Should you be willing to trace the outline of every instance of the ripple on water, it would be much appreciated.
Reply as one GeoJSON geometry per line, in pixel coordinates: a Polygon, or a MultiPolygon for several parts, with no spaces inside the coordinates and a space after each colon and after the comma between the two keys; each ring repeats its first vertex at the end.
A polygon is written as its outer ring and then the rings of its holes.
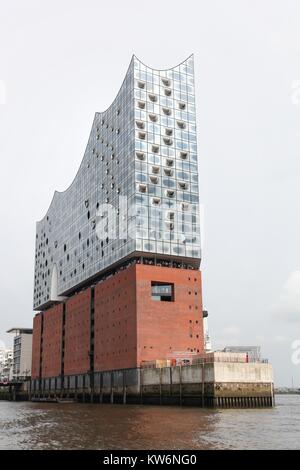
{"type": "Polygon", "coordinates": [[[224,410],[204,410],[200,408],[191,408],[127,405],[52,404],[0,402],[0,449],[175,449],[271,449],[275,448],[292,449],[300,449],[300,395],[276,396],[276,409],[224,410]]]}

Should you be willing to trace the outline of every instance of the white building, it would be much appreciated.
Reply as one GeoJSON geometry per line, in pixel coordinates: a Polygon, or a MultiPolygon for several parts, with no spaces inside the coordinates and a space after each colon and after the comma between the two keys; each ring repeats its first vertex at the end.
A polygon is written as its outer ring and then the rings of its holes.
{"type": "Polygon", "coordinates": [[[11,380],[13,375],[13,352],[11,349],[7,349],[2,347],[0,350],[0,382],[11,380]]]}
{"type": "Polygon", "coordinates": [[[32,329],[26,328],[12,328],[6,332],[15,334],[14,340],[13,353],[13,378],[23,378],[31,376],[32,349],[32,329]]]}

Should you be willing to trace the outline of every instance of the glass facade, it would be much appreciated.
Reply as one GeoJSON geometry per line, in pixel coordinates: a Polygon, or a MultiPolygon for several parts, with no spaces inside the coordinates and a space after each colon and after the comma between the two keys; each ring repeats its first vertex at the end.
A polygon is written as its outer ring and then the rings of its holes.
{"type": "Polygon", "coordinates": [[[138,60],[134,61],[135,137],[135,174],[136,192],[135,196],[136,210],[136,251],[192,258],[200,258],[199,198],[197,154],[193,57],[173,69],[160,71],[147,67],[138,60]]]}
{"type": "Polygon", "coordinates": [[[187,260],[196,266],[200,263],[200,242],[198,178],[193,56],[174,68],[161,71],[147,67],[134,56],[120,90],[112,105],[105,112],[96,113],[84,157],[76,177],[68,189],[61,193],[56,192],[45,217],[37,223],[36,240],[34,296],[34,310],[42,309],[58,296],[71,292],[88,280],[122,260],[137,254],[187,260]]]}

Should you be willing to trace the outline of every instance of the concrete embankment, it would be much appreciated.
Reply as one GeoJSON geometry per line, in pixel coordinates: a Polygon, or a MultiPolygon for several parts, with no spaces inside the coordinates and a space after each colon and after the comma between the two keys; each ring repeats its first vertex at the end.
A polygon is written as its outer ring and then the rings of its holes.
{"type": "Polygon", "coordinates": [[[28,401],[30,398],[30,389],[31,385],[30,381],[27,381],[27,382],[3,386],[0,386],[0,400],[13,401],[28,401]]]}
{"type": "Polygon", "coordinates": [[[127,369],[114,371],[97,372],[90,374],[49,378],[40,380],[33,380],[31,384],[30,399],[38,400],[53,399],[72,399],[82,402],[107,403],[128,403],[173,405],[192,405],[206,407],[267,407],[274,406],[274,390],[272,365],[265,363],[229,363],[215,362],[196,365],[156,368],[127,369]]]}

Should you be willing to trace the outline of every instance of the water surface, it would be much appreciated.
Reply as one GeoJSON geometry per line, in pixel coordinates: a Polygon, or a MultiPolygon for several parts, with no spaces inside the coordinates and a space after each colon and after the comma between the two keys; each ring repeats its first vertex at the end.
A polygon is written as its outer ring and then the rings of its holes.
{"type": "Polygon", "coordinates": [[[156,406],[93,404],[44,404],[25,402],[20,403],[0,401],[0,449],[162,449],[300,449],[300,395],[282,395],[276,397],[276,407],[272,409],[252,409],[212,410],[197,408],[156,406]]]}

